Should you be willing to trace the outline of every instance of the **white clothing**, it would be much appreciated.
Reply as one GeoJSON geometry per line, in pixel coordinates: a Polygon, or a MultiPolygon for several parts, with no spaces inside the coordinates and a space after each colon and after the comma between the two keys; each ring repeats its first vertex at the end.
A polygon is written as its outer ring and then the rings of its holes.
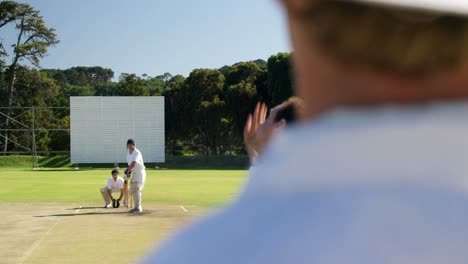
{"type": "Polygon", "coordinates": [[[132,180],[133,182],[137,182],[144,185],[146,178],[145,168],[142,154],[139,150],[135,148],[133,152],[130,154],[129,150],[127,153],[127,162],[129,166],[135,161],[136,161],[136,165],[132,170],[133,176],[132,180]]]}
{"type": "Polygon", "coordinates": [[[119,177],[118,176],[115,182],[112,176],[107,181],[107,183],[105,187],[101,189],[100,190],[102,196],[104,200],[106,205],[110,205],[111,204],[111,200],[108,190],[111,190],[112,193],[121,192],[121,191],[124,187],[124,182],[123,178],[119,177]]]}
{"type": "Polygon", "coordinates": [[[119,177],[118,176],[115,182],[112,176],[107,180],[106,189],[111,190],[113,191],[111,192],[120,192],[123,187],[124,187],[124,182],[123,178],[119,177]]]}
{"type": "Polygon", "coordinates": [[[144,184],[145,186],[146,178],[146,170],[141,170],[143,171],[137,171],[133,172],[133,176],[132,182],[137,183],[137,186],[143,188],[144,184]]]}
{"type": "Polygon", "coordinates": [[[145,186],[135,182],[131,182],[130,187],[130,191],[133,196],[134,205],[134,209],[138,209],[141,212],[143,209],[141,204],[142,198],[142,191],[144,187],[145,186]]]}
{"type": "Polygon", "coordinates": [[[465,264],[468,260],[468,194],[466,190],[468,175],[468,103],[440,103],[427,105],[386,107],[363,110],[345,109],[333,111],[310,123],[286,129],[273,143],[255,169],[243,194],[232,206],[186,229],[163,245],[159,253],[154,252],[142,263],[175,264],[189,263],[196,264],[236,264],[240,263],[297,264],[369,264],[373,263],[396,264],[423,263],[428,264],[465,264]]]}

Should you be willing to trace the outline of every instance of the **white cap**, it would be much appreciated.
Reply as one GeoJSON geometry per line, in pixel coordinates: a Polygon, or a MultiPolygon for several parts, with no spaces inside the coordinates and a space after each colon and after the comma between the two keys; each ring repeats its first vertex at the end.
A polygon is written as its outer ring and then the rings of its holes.
{"type": "Polygon", "coordinates": [[[435,12],[446,13],[450,13],[462,15],[468,15],[468,0],[354,0],[360,2],[364,2],[378,4],[390,6],[407,8],[425,10],[435,12]]]}

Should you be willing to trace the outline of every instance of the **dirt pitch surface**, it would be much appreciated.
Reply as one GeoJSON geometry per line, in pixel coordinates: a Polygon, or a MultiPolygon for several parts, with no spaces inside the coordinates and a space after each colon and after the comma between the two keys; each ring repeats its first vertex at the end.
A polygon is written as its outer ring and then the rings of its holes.
{"type": "Polygon", "coordinates": [[[201,211],[194,211],[188,206],[164,205],[145,205],[143,214],[129,214],[126,207],[108,209],[86,205],[42,204],[33,204],[13,203],[11,204],[0,204],[0,228],[2,235],[0,242],[0,263],[81,263],[132,263],[175,231],[191,220],[201,215],[201,211]]]}

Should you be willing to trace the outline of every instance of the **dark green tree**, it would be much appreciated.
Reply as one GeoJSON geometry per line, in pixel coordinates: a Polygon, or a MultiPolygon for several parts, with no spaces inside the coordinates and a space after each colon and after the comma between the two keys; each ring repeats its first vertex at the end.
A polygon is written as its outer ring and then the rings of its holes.
{"type": "Polygon", "coordinates": [[[224,96],[226,103],[227,111],[227,115],[231,129],[232,134],[229,138],[231,139],[233,145],[242,146],[242,132],[248,113],[251,112],[257,100],[257,87],[258,79],[262,77],[266,71],[266,68],[261,68],[256,62],[250,61],[252,62],[243,62],[235,64],[227,69],[225,74],[226,78],[225,85],[224,96]]]}
{"type": "Polygon", "coordinates": [[[163,94],[166,89],[168,82],[172,79],[172,75],[171,74],[166,72],[162,75],[159,75],[155,77],[152,77],[146,76],[146,85],[150,91],[150,95],[153,95],[158,96],[163,94]]]}
{"type": "Polygon", "coordinates": [[[218,155],[222,154],[226,151],[229,144],[229,128],[228,121],[225,117],[225,102],[219,99],[219,98],[216,94],[213,99],[209,101],[202,101],[196,113],[196,127],[201,144],[205,146],[205,154],[210,155],[218,155]]]}
{"type": "MultiPolygon", "coordinates": [[[[60,151],[69,151],[70,149],[70,133],[67,131],[58,131],[52,130],[49,135],[52,140],[49,142],[48,147],[49,150],[60,151]]],[[[69,128],[70,126],[70,117],[68,116],[64,116],[62,117],[56,117],[53,123],[50,124],[50,128],[54,129],[58,129],[69,128]]]]}
{"type": "MultiPolygon", "coordinates": [[[[42,73],[35,69],[31,69],[20,65],[17,69],[17,79],[15,82],[16,99],[14,106],[22,106],[31,107],[29,106],[42,107],[52,105],[60,94],[60,90],[56,83],[56,81],[50,78],[44,73],[42,73]]],[[[36,129],[47,128],[52,128],[56,121],[56,117],[51,109],[37,109],[35,112],[35,125],[36,129]]],[[[31,142],[31,136],[30,132],[15,131],[9,134],[10,138],[8,149],[12,150],[25,151],[17,144],[11,142],[17,142],[24,146],[30,146],[31,142]]],[[[38,149],[44,151],[48,150],[48,145],[52,141],[48,131],[44,130],[38,130],[36,134],[36,145],[38,149]]],[[[15,122],[10,123],[10,128],[15,129],[24,129],[23,124],[32,124],[32,113],[29,112],[17,118],[22,124],[15,122]]]]}
{"type": "Polygon", "coordinates": [[[257,60],[255,60],[254,63],[258,65],[261,69],[265,69],[266,71],[267,67],[267,62],[265,60],[259,59],[257,60]]]}
{"type": "Polygon", "coordinates": [[[197,106],[202,101],[208,101],[213,99],[215,95],[218,95],[222,93],[224,84],[224,76],[218,70],[206,69],[196,69],[191,72],[189,76],[186,80],[186,91],[192,99],[197,106]]]}
{"type": "Polygon", "coordinates": [[[47,74],[41,72],[36,69],[32,69],[28,67],[24,66],[20,66],[17,70],[17,79],[15,83],[15,89],[17,97],[15,102],[15,106],[48,106],[52,104],[60,94],[60,88],[55,80],[47,76],[47,74]]]}
{"type": "Polygon", "coordinates": [[[170,91],[171,90],[175,88],[181,88],[185,80],[185,77],[181,75],[175,75],[169,80],[167,82],[166,88],[164,92],[170,91]]]}
{"type": "MultiPolygon", "coordinates": [[[[0,29],[10,23],[14,22],[17,18],[18,14],[17,14],[20,4],[14,1],[2,1],[0,4],[0,29]]],[[[7,101],[8,94],[6,90],[4,82],[5,80],[5,69],[6,65],[5,58],[9,55],[4,47],[3,40],[4,39],[0,38],[0,105],[6,105],[7,101]]]]}
{"type": "Polygon", "coordinates": [[[268,59],[267,65],[268,69],[267,82],[268,95],[270,96],[271,100],[272,106],[278,105],[293,95],[292,84],[292,75],[291,77],[292,69],[291,64],[289,60],[289,53],[279,53],[272,56],[268,59]]]}
{"type": "Polygon", "coordinates": [[[89,81],[84,72],[81,72],[76,69],[76,67],[72,67],[74,68],[70,68],[63,71],[63,73],[66,77],[66,82],[67,84],[83,86],[81,85],[88,85],[89,83],[89,81]]]}
{"type": "MultiPolygon", "coordinates": [[[[185,142],[192,142],[192,144],[202,146],[206,151],[206,153],[216,153],[215,149],[220,147],[211,145],[212,140],[208,138],[212,133],[212,131],[218,129],[216,126],[220,119],[218,114],[211,110],[214,106],[219,107],[224,107],[225,103],[220,96],[223,92],[224,81],[224,77],[218,70],[206,69],[194,69],[184,81],[183,85],[180,86],[180,77],[178,86],[173,82],[168,84],[169,87],[174,86],[165,93],[172,117],[173,121],[169,123],[173,128],[178,130],[178,134],[183,136],[185,142]]],[[[175,81],[176,76],[171,80],[175,81]]]]}
{"type": "MultiPolygon", "coordinates": [[[[8,24],[15,21],[16,20],[18,16],[18,12],[20,4],[14,1],[3,1],[1,2],[0,3],[0,29],[7,25],[8,24]]],[[[8,55],[4,47],[2,39],[0,37],[0,67],[2,70],[5,65],[5,61],[2,58],[8,55]]]]}
{"type": "Polygon", "coordinates": [[[110,69],[105,68],[98,66],[90,67],[86,67],[81,66],[77,67],[73,67],[65,70],[64,73],[66,77],[69,84],[76,85],[94,85],[100,83],[106,83],[111,81],[114,76],[114,72],[110,69]]]}
{"type": "Polygon", "coordinates": [[[255,62],[242,62],[235,64],[228,69],[224,75],[226,79],[225,82],[226,86],[237,84],[241,82],[250,83],[254,83],[258,75],[262,70],[255,62]]]}
{"type": "Polygon", "coordinates": [[[45,73],[49,77],[55,79],[59,85],[65,85],[69,83],[65,74],[63,70],[57,69],[42,69],[41,72],[45,73]]]}
{"type": "Polygon", "coordinates": [[[170,79],[167,83],[166,88],[162,95],[164,96],[165,100],[165,121],[166,143],[166,150],[169,155],[182,155],[182,149],[178,143],[182,142],[187,138],[187,134],[183,133],[183,125],[180,118],[183,114],[181,111],[181,102],[179,101],[182,96],[183,87],[185,82],[185,78],[181,75],[176,75],[170,79]]]}
{"type": "Polygon", "coordinates": [[[140,77],[139,77],[134,74],[122,74],[119,82],[117,88],[117,95],[122,96],[146,96],[150,95],[149,89],[146,85],[144,80],[140,77]]]}
{"type": "Polygon", "coordinates": [[[113,82],[108,82],[106,83],[99,83],[94,86],[96,96],[114,96],[118,95],[118,85],[120,84],[113,82]]]}
{"type": "MultiPolygon", "coordinates": [[[[94,85],[102,83],[106,83],[111,82],[113,77],[114,77],[114,73],[111,69],[105,68],[99,66],[89,67],[80,66],[76,67],[73,67],[62,71],[65,76],[66,83],[73,85],[77,85],[81,86],[86,85],[94,85]]],[[[59,77],[62,79],[62,76],[59,77]]]]}
{"type": "MultiPolygon", "coordinates": [[[[54,29],[46,26],[43,18],[38,11],[28,4],[19,3],[15,11],[14,21],[17,32],[16,42],[12,46],[13,48],[12,61],[8,68],[8,99],[7,106],[13,106],[15,99],[15,83],[17,75],[17,70],[20,62],[26,60],[30,62],[35,66],[39,66],[40,60],[42,58],[47,54],[48,48],[55,45],[59,42],[54,29]]],[[[8,109],[6,115],[4,128],[8,128],[10,111],[8,109]]],[[[4,153],[6,153],[8,144],[8,133],[5,133],[5,142],[3,149],[4,153]]]]}

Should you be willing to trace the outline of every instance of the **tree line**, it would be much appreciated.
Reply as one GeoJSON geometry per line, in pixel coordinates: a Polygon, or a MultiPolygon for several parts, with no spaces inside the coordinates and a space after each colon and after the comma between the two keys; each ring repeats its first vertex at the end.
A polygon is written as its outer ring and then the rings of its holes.
{"type": "MultiPolygon", "coordinates": [[[[40,61],[47,53],[49,48],[59,43],[55,30],[46,26],[43,18],[32,6],[12,1],[2,1],[0,5],[0,33],[5,25],[13,24],[17,34],[16,42],[11,44],[12,50],[10,55],[4,47],[5,43],[0,42],[0,106],[17,107],[35,106],[60,107],[69,107],[69,96],[165,96],[165,115],[166,149],[168,155],[203,155],[240,154],[245,153],[242,142],[242,131],[247,115],[258,101],[266,102],[270,106],[277,105],[292,95],[290,53],[279,53],[271,56],[267,61],[261,60],[242,62],[216,69],[194,69],[187,77],[166,73],[156,76],[122,73],[116,81],[113,70],[101,67],[74,67],[67,69],[43,69],[39,67],[40,61]]],[[[37,149],[44,151],[68,151],[70,146],[69,133],[52,129],[68,127],[70,122],[69,112],[50,108],[35,112],[35,127],[51,129],[38,131],[36,138],[37,149]]],[[[1,151],[24,150],[21,146],[30,146],[31,135],[29,131],[11,131],[7,133],[5,129],[23,128],[24,123],[31,123],[31,113],[16,109],[10,111],[3,109],[1,118],[2,128],[0,142],[1,151]],[[14,122],[6,116],[15,116],[14,122]]]]}

